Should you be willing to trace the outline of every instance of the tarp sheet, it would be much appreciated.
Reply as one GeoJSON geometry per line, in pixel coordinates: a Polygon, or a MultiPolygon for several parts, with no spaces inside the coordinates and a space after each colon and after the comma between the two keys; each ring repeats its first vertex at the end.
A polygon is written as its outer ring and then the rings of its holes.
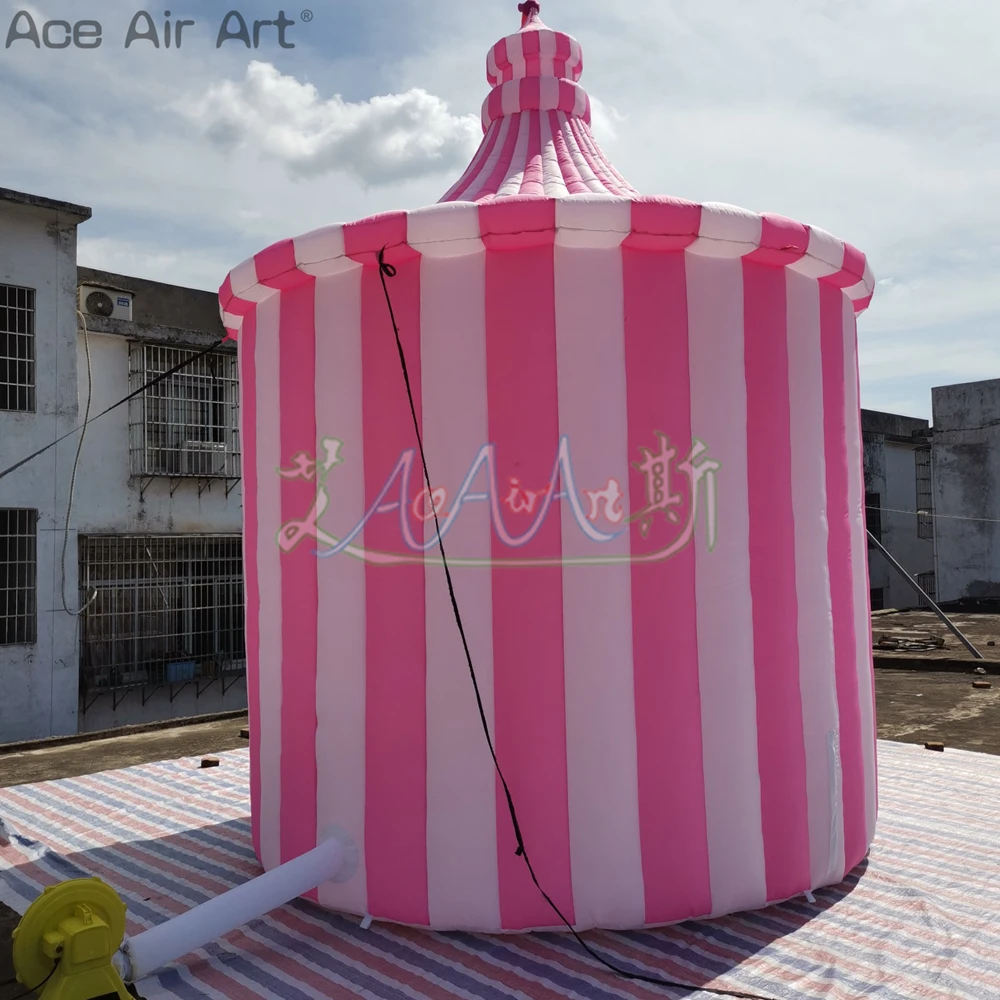
{"type": "MultiPolygon", "coordinates": [[[[918,998],[996,998],[1000,989],[1000,757],[879,742],[880,810],[877,836],[870,857],[840,886],[763,910],[639,933],[588,933],[588,943],[630,971],[786,1000],[804,998],[906,1000],[918,998]]],[[[250,843],[247,750],[220,753],[220,767],[201,770],[198,759],[167,761],[82,777],[0,789],[0,900],[21,913],[46,885],[95,874],[117,888],[129,907],[128,933],[135,934],[261,873],[250,843]]],[[[323,911],[307,902],[295,902],[269,914],[139,984],[146,1000],[221,998],[375,998],[379,1000],[526,1000],[697,997],[712,995],[667,990],[617,978],[586,955],[569,935],[488,936],[433,933],[377,924],[363,931],[358,920],[323,911]]]]}

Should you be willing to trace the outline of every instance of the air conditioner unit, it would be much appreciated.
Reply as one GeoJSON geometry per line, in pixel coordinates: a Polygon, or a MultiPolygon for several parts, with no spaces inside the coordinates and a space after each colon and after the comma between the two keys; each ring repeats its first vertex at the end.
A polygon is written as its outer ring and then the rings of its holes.
{"type": "Polygon", "coordinates": [[[80,285],[78,291],[79,310],[86,316],[109,318],[132,321],[132,312],[133,298],[132,293],[111,288],[88,285],[80,285]]]}
{"type": "Polygon", "coordinates": [[[206,478],[224,476],[226,467],[226,447],[224,443],[196,441],[185,441],[181,448],[181,458],[180,475],[187,476],[194,476],[206,478]]]}

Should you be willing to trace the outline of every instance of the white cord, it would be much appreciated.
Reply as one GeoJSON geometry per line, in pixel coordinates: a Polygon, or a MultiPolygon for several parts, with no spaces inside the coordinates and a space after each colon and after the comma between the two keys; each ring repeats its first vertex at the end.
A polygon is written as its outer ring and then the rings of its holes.
{"type": "Polygon", "coordinates": [[[64,529],[64,535],[61,558],[61,598],[64,612],[73,616],[81,616],[99,595],[96,588],[87,602],[77,612],[69,609],[66,594],[66,559],[69,537],[71,517],[77,474],[91,408],[93,383],[91,355],[89,341],[89,332],[84,314],[77,308],[77,316],[83,328],[87,372],[88,390],[84,421],[82,426],[72,470],[64,529]]]}

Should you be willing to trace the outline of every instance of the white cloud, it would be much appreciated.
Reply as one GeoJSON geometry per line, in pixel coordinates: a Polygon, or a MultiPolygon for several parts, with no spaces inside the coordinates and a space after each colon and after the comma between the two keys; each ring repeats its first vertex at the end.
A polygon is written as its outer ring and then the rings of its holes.
{"type": "Polygon", "coordinates": [[[481,128],[475,116],[453,116],[445,102],[418,87],[403,93],[377,96],[361,103],[348,103],[339,94],[323,100],[316,87],[283,74],[267,62],[251,61],[242,82],[217,82],[194,106],[180,101],[174,106],[214,142],[223,147],[257,151],[284,163],[292,172],[306,178],[335,171],[349,172],[366,185],[383,185],[429,174],[464,168],[482,137],[481,128]]]}
{"type": "MultiPolygon", "coordinates": [[[[641,191],[732,203],[788,215],[828,230],[863,249],[882,283],[860,326],[864,405],[927,414],[932,385],[1000,375],[1000,257],[995,234],[1000,228],[1000,74],[994,72],[1000,5],[992,0],[944,4],[906,0],[725,0],[641,0],[610,7],[601,0],[577,0],[572,4],[544,4],[546,22],[577,37],[583,46],[596,137],[622,174],[641,191]]],[[[495,40],[517,28],[517,15],[503,5],[453,4],[444,23],[429,23],[421,0],[394,1],[395,48],[389,53],[384,29],[362,32],[368,47],[339,25],[335,59],[321,37],[298,32],[294,51],[215,49],[208,34],[179,51],[121,50],[120,29],[134,13],[127,0],[101,0],[110,40],[97,53],[41,52],[22,45],[0,53],[0,134],[11,138],[4,149],[4,184],[94,205],[95,217],[80,230],[85,263],[208,288],[217,287],[230,267],[273,242],[330,223],[435,202],[461,173],[481,136],[478,111],[487,93],[484,57],[495,40]]],[[[67,17],[71,0],[49,0],[48,17],[67,17]]],[[[358,9],[360,18],[384,20],[378,4],[358,9]]],[[[4,27],[20,0],[0,0],[4,27]]]]}
{"type": "Polygon", "coordinates": [[[221,283],[224,276],[233,265],[223,248],[215,248],[214,252],[193,251],[189,248],[170,249],[153,247],[138,240],[107,237],[88,237],[84,227],[78,239],[78,261],[80,265],[120,274],[142,276],[186,287],[214,291],[221,283]]]}

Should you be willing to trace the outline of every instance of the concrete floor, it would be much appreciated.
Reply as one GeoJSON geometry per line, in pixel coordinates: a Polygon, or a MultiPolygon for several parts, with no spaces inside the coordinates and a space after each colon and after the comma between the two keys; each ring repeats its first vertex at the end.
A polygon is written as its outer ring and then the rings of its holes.
{"type": "MultiPolygon", "coordinates": [[[[876,654],[880,657],[905,661],[914,655],[906,650],[894,651],[877,648],[879,637],[913,638],[929,634],[943,641],[941,649],[921,649],[918,654],[924,660],[959,658],[965,659],[971,656],[959,639],[951,633],[932,611],[925,610],[875,612],[872,616],[873,641],[876,645],[876,654]]],[[[985,661],[995,662],[1000,660],[1000,615],[987,613],[948,612],[950,620],[981,653],[985,661]]]]}
{"type": "MultiPolygon", "coordinates": [[[[942,742],[948,747],[1000,755],[1000,678],[993,676],[991,689],[973,689],[974,674],[932,672],[925,670],[884,669],[875,671],[879,738],[909,743],[942,742]]],[[[166,759],[201,755],[246,746],[248,742],[239,735],[246,719],[231,719],[6,755],[0,753],[0,786],[69,777],[166,759]]],[[[0,942],[7,941],[19,918],[0,903],[0,942]]],[[[10,948],[0,946],[0,984],[13,976],[10,948]]],[[[20,985],[0,986],[0,1000],[11,1000],[22,992],[20,985]]]]}
{"type": "Polygon", "coordinates": [[[879,738],[907,743],[940,742],[951,748],[996,754],[1000,754],[1000,677],[978,677],[973,674],[892,670],[876,670],[876,694],[879,738]],[[972,686],[974,680],[985,680],[993,685],[988,689],[977,689],[972,686]]]}
{"type": "Polygon", "coordinates": [[[247,740],[240,736],[240,730],[248,724],[245,716],[119,736],[104,739],[29,750],[24,752],[4,754],[0,747],[0,787],[78,776],[162,760],[196,756],[247,746],[247,740]]]}

